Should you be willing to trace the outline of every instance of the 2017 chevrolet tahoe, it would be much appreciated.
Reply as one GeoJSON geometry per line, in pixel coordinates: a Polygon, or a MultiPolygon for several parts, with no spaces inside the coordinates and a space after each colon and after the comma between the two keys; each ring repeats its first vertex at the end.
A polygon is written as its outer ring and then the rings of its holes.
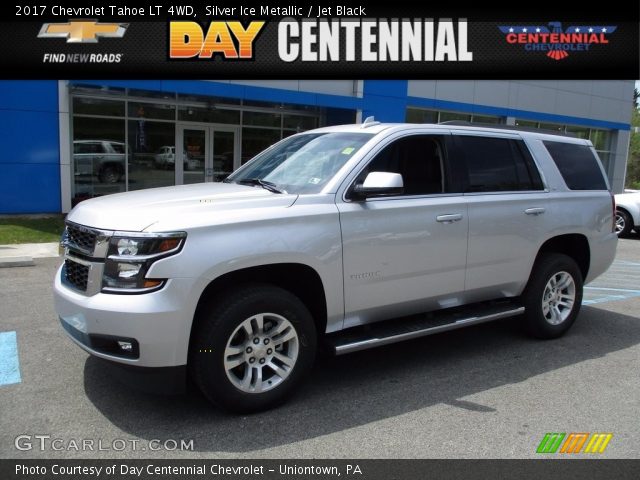
{"type": "Polygon", "coordinates": [[[615,204],[597,154],[588,140],[536,132],[457,125],[382,124],[369,120],[362,124],[322,128],[291,136],[270,147],[221,182],[184,185],[111,195],[82,202],[69,213],[63,241],[65,259],[55,278],[55,306],[64,330],[83,350],[145,378],[171,378],[166,384],[183,384],[189,376],[209,399],[224,408],[244,412],[269,408],[283,401],[308,375],[319,345],[341,354],[511,316],[538,338],[555,338],[565,333],[577,319],[584,285],[606,271],[616,251],[615,204]]]}

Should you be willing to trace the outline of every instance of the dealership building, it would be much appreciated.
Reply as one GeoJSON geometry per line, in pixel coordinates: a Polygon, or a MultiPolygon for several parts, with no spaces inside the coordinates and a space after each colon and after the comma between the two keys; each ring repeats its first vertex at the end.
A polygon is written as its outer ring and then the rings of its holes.
{"type": "Polygon", "coordinates": [[[287,136],[320,126],[359,122],[370,115],[383,122],[437,123],[451,120],[512,125],[566,132],[593,141],[615,192],[623,188],[629,140],[634,82],[589,80],[572,81],[330,80],[231,81],[133,80],[0,81],[0,133],[1,137],[0,214],[67,212],[79,201],[99,195],[170,185],[218,181],[266,147],[287,136]]]}

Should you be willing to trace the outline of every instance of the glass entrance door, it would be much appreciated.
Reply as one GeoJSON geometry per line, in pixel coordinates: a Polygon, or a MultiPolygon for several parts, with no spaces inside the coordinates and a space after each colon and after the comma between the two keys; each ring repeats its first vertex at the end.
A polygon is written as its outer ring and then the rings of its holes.
{"type": "Polygon", "coordinates": [[[235,168],[239,167],[239,140],[238,129],[234,127],[222,126],[178,125],[176,132],[176,184],[188,184],[206,182],[218,182],[224,180],[235,168]]]}
{"type": "Polygon", "coordinates": [[[206,128],[182,127],[181,129],[182,137],[181,141],[176,142],[180,151],[181,161],[176,162],[176,184],[183,184],[200,183],[206,180],[205,174],[208,162],[207,157],[208,132],[206,128]],[[181,181],[178,180],[182,177],[181,181]]]}

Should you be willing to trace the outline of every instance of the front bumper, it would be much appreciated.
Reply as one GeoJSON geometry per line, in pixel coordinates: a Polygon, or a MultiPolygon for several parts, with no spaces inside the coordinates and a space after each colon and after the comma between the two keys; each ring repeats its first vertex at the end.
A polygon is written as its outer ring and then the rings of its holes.
{"type": "Polygon", "coordinates": [[[79,293],[62,283],[62,267],[59,268],[54,281],[54,297],[55,309],[68,336],[79,346],[94,356],[122,364],[141,367],[169,367],[184,366],[187,362],[190,332],[196,301],[191,301],[196,281],[190,278],[169,279],[162,289],[151,293],[136,295],[121,295],[98,293],[89,296],[79,293]],[[120,352],[113,348],[118,340],[132,342],[132,351],[120,352]]]}

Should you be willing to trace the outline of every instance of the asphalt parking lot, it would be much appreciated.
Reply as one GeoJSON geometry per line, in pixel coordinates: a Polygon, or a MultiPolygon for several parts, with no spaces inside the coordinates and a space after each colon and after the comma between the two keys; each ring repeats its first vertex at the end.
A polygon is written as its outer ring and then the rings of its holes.
{"type": "Polygon", "coordinates": [[[134,392],[104,373],[99,363],[71,343],[64,335],[52,308],[51,282],[60,259],[36,259],[36,267],[0,268],[0,368],[11,361],[11,344],[17,345],[18,374],[0,376],[0,457],[5,458],[237,458],[532,458],[545,432],[609,432],[614,434],[602,458],[639,458],[640,449],[640,237],[620,241],[614,267],[585,290],[585,304],[576,324],[567,336],[555,341],[537,341],[521,335],[515,318],[340,357],[320,359],[302,391],[291,402],[274,411],[248,416],[233,416],[213,408],[196,392],[171,398],[134,392]],[[194,446],[191,452],[173,448],[181,441],[194,446]],[[36,435],[50,436],[42,450],[36,435]],[[93,449],[82,447],[82,440],[94,440],[93,449]],[[51,441],[59,439],[54,450],[51,441]]]}

